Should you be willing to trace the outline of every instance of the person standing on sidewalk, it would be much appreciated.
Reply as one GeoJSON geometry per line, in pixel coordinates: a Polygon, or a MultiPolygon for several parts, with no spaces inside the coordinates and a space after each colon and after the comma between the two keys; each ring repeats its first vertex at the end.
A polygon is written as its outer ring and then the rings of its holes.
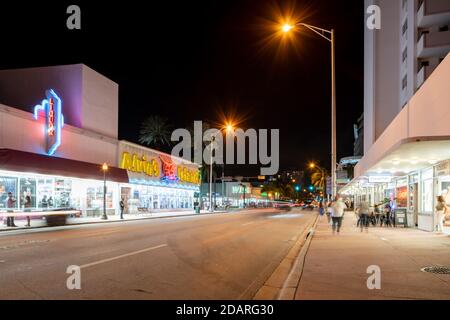
{"type": "Polygon", "coordinates": [[[123,199],[124,198],[122,198],[119,204],[120,206],[120,219],[123,219],[123,215],[125,206],[123,199]]]}
{"type": "Polygon", "coordinates": [[[438,196],[437,199],[436,211],[437,225],[437,231],[439,232],[443,232],[444,226],[444,218],[448,212],[449,211],[444,198],[443,196],[438,196]]]}
{"type": "Polygon", "coordinates": [[[344,216],[344,212],[346,208],[346,206],[341,197],[338,195],[337,197],[336,195],[336,200],[332,203],[331,208],[332,206],[332,226],[333,234],[338,233],[339,235],[342,224],[342,221],[344,216]]]}
{"type": "MultiPolygon", "coordinates": [[[[30,192],[25,192],[24,199],[24,211],[26,212],[30,212],[31,204],[31,197],[30,192]]],[[[26,226],[29,227],[31,226],[30,222],[31,222],[30,216],[28,215],[26,216],[27,222],[26,226]]]]}
{"type": "Polygon", "coordinates": [[[16,200],[13,197],[12,192],[8,192],[8,197],[6,202],[7,212],[9,213],[7,216],[7,227],[18,227],[15,225],[13,211],[12,209],[15,207],[16,200]]]}
{"type": "Polygon", "coordinates": [[[360,220],[360,224],[361,232],[363,232],[363,229],[366,228],[366,232],[368,232],[369,220],[369,205],[367,201],[361,201],[361,202],[358,207],[359,214],[360,220]]]}

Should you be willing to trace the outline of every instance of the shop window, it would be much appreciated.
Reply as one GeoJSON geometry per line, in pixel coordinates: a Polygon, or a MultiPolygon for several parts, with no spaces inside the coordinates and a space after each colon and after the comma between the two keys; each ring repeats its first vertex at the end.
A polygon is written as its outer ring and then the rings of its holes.
{"type": "Polygon", "coordinates": [[[448,207],[449,205],[450,207],[450,177],[445,177],[447,178],[443,178],[440,180],[440,184],[439,195],[440,195],[445,198],[444,199],[448,207]]]}
{"type": "Polygon", "coordinates": [[[28,209],[35,208],[36,206],[36,180],[32,178],[20,178],[20,183],[19,187],[20,189],[18,199],[19,197],[19,204],[20,208],[24,209],[28,209]]]}
{"type": "Polygon", "coordinates": [[[18,179],[13,177],[4,177],[0,176],[0,209],[6,209],[8,206],[8,193],[11,192],[12,194],[13,200],[17,200],[14,202],[14,206],[13,208],[17,209],[18,205],[17,198],[17,191],[18,179]]]}
{"type": "Polygon", "coordinates": [[[422,182],[422,201],[421,208],[423,213],[429,213],[433,212],[433,179],[427,179],[422,182]]]}
{"type": "Polygon", "coordinates": [[[71,207],[70,200],[70,195],[72,191],[72,181],[68,179],[57,178],[56,180],[55,178],[55,200],[53,204],[54,208],[69,208],[71,207]]]}
{"type": "Polygon", "coordinates": [[[39,178],[38,180],[37,178],[37,183],[36,202],[37,208],[42,208],[42,209],[55,207],[54,206],[54,198],[53,194],[54,188],[54,180],[51,178],[39,178]]]}
{"type": "MultiPolygon", "coordinates": [[[[103,208],[103,201],[104,197],[103,190],[104,189],[103,184],[99,184],[95,186],[91,186],[87,187],[86,203],[87,209],[99,209],[103,208]]],[[[113,194],[111,186],[107,185],[106,198],[106,208],[111,209],[113,208],[113,194]]]]}

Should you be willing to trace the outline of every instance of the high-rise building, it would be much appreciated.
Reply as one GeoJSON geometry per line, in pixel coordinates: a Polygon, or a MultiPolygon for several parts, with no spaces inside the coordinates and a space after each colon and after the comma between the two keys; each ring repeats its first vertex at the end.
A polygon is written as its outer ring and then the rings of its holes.
{"type": "MultiPolygon", "coordinates": [[[[355,203],[366,199],[372,205],[389,203],[396,213],[399,224],[431,231],[442,229],[441,220],[435,211],[437,197],[441,195],[450,206],[450,4],[450,0],[365,0],[366,8],[373,5],[380,7],[381,19],[381,29],[365,29],[364,112],[364,156],[355,167],[355,178],[340,191],[345,194],[354,196],[355,203]]],[[[443,230],[450,233],[450,225],[443,230]]]]}
{"type": "Polygon", "coordinates": [[[375,30],[365,29],[365,85],[364,112],[365,116],[364,125],[364,148],[366,152],[380,136],[391,122],[410,100],[450,51],[450,0],[366,0],[366,7],[377,4],[381,10],[381,30],[375,30]]]}

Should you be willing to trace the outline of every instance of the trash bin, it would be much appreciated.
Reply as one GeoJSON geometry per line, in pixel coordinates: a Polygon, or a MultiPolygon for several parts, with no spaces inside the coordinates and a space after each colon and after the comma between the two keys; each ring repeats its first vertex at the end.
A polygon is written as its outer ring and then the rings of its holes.
{"type": "Polygon", "coordinates": [[[200,213],[200,207],[199,202],[195,202],[194,205],[194,209],[196,214],[200,213]]]}

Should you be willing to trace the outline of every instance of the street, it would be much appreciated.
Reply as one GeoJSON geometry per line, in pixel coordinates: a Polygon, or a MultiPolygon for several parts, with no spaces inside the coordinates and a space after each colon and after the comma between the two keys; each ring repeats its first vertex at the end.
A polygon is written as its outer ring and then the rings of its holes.
{"type": "Polygon", "coordinates": [[[254,210],[234,213],[110,223],[6,232],[0,233],[0,299],[251,299],[257,291],[280,263],[301,233],[316,216],[315,212],[295,210],[288,212],[271,209],[254,210]],[[81,290],[69,290],[66,285],[67,278],[71,275],[65,272],[71,264],[81,267],[81,290]]]}

